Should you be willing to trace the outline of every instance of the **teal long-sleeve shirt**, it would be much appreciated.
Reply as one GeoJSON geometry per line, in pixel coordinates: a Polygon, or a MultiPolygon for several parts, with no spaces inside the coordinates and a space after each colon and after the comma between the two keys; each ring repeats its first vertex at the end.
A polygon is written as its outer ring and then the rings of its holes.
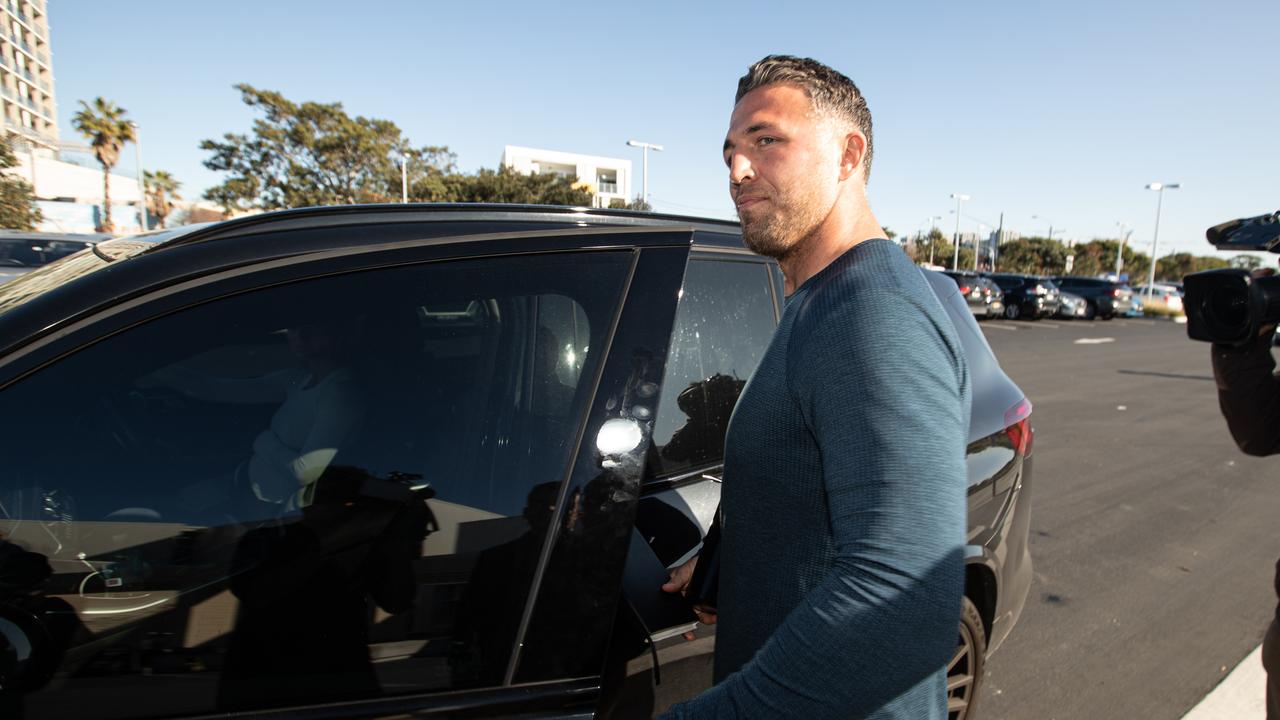
{"type": "Polygon", "coordinates": [[[771,345],[738,402],[728,431],[722,501],[721,564],[714,688],[673,708],[672,718],[855,718],[945,720],[945,665],[955,647],[962,591],[966,511],[966,448],[970,398],[968,368],[955,329],[927,281],[894,243],[881,239],[859,243],[791,294],[771,345]]]}

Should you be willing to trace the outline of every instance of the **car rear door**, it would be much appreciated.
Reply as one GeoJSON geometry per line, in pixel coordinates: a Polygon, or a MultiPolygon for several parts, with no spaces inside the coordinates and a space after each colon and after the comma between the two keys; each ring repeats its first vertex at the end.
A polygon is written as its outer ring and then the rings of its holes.
{"type": "Polygon", "coordinates": [[[143,294],[0,360],[0,413],[27,419],[37,432],[0,439],[0,529],[10,566],[30,569],[0,595],[0,630],[12,646],[32,648],[26,661],[6,669],[4,707],[22,707],[26,718],[123,718],[287,711],[290,717],[374,717],[476,714],[514,717],[589,714],[598,701],[605,650],[611,637],[691,231],[633,230],[517,234],[465,243],[423,242],[330,251],[232,270],[143,294]],[[271,484],[291,472],[296,487],[271,484]]]}

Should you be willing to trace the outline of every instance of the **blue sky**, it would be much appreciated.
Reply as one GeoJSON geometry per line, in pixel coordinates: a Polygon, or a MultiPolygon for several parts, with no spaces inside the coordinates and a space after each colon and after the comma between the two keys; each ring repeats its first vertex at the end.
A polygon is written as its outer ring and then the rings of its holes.
{"type": "MultiPolygon", "coordinates": [[[[1116,236],[1119,220],[1135,230],[1132,241],[1149,252],[1157,198],[1143,186],[1150,181],[1181,182],[1182,190],[1166,191],[1160,231],[1161,254],[1174,249],[1210,254],[1203,232],[1211,223],[1280,209],[1280,4],[1277,0],[1016,2],[630,3],[222,1],[215,4],[153,1],[48,0],[60,131],[66,140],[77,140],[69,122],[80,101],[100,95],[119,103],[141,125],[143,166],[173,172],[191,198],[220,179],[202,166],[201,140],[248,129],[253,116],[231,85],[242,81],[298,100],[341,101],[349,112],[393,120],[415,144],[448,144],[464,170],[496,166],[506,143],[628,158],[639,174],[640,152],[624,145],[631,138],[663,144],[666,151],[650,155],[650,194],[658,211],[732,217],[720,150],[738,76],[762,55],[778,52],[815,57],[849,75],[866,95],[873,115],[875,155],[869,194],[879,221],[899,232],[913,233],[939,214],[948,233],[956,226],[951,192],[967,193],[960,230],[999,222],[1025,234],[1045,234],[1051,221],[1069,240],[1116,236]]],[[[127,148],[118,171],[132,174],[133,152],[127,148]]]]}

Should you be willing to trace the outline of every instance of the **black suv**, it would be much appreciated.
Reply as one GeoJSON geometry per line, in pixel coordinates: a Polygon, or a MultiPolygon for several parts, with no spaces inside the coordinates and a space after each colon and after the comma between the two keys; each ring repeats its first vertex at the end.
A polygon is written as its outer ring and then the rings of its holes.
{"type": "MultiPolygon", "coordinates": [[[[109,241],[0,286],[0,414],[25,431],[0,433],[0,645],[0,715],[33,719],[197,716],[271,708],[295,718],[644,716],[707,686],[715,634],[695,625],[684,602],[659,590],[667,569],[695,554],[718,506],[725,429],[738,395],[768,345],[781,309],[782,279],[776,264],[745,251],[736,224],[659,215],[544,207],[395,205],[298,210],[109,241]]],[[[953,718],[970,713],[986,659],[1020,615],[1032,576],[1027,544],[1032,437],[1029,402],[1002,372],[951,279],[925,273],[956,324],[972,369],[966,600],[948,685],[953,718]]]]}
{"type": "Polygon", "coordinates": [[[1084,297],[1086,304],[1084,318],[1089,319],[1099,318],[1107,321],[1127,311],[1131,304],[1132,292],[1122,284],[1107,279],[1075,276],[1055,276],[1053,280],[1057,286],[1063,290],[1084,297]]]}
{"type": "Polygon", "coordinates": [[[1009,319],[1036,319],[1053,316],[1057,312],[1060,302],[1058,289],[1052,281],[1038,276],[1008,273],[992,273],[987,275],[1004,291],[1005,317],[1009,319]]]}

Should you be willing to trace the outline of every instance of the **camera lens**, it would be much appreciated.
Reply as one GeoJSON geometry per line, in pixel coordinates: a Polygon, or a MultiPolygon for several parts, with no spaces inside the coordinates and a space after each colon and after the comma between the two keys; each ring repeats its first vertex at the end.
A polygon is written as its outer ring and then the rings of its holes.
{"type": "Polygon", "coordinates": [[[1208,304],[1208,314],[1221,326],[1233,329],[1240,329],[1247,325],[1249,320],[1248,296],[1236,286],[1219,287],[1211,293],[1208,304]]]}

